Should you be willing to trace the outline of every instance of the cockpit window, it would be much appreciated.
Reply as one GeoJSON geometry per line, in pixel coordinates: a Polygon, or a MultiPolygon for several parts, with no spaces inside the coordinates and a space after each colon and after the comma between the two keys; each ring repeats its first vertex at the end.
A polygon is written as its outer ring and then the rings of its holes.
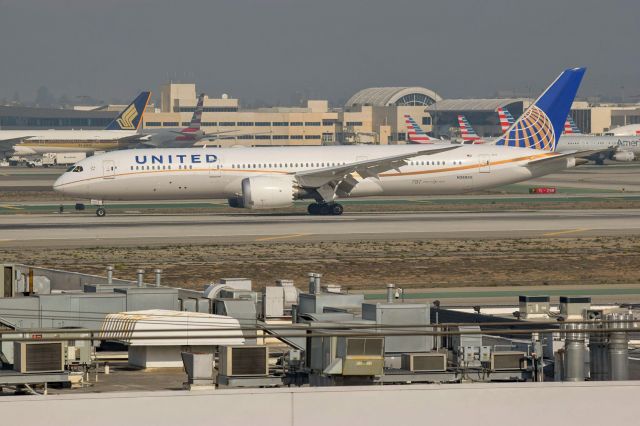
{"type": "Polygon", "coordinates": [[[74,170],[75,166],[73,165],[69,167],[66,171],[67,172],[72,172],[74,170]]]}
{"type": "Polygon", "coordinates": [[[67,172],[81,172],[83,171],[83,167],[82,166],[78,166],[72,165],[74,166],[70,166],[66,171],[67,172]]]}

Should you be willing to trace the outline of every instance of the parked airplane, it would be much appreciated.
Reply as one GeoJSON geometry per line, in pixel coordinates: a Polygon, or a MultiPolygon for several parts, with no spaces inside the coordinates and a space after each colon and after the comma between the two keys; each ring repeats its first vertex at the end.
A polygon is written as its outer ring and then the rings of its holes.
{"type": "MultiPolygon", "coordinates": [[[[583,134],[575,124],[571,116],[568,116],[564,126],[564,131],[557,147],[557,152],[581,152],[580,158],[587,159],[595,162],[600,165],[604,164],[604,160],[608,159],[620,162],[629,162],[640,157],[640,135],[632,136],[601,136],[587,135],[583,134]]],[[[511,114],[506,109],[500,108],[498,109],[501,125],[504,116],[506,120],[513,120],[511,114]]]]}
{"type": "Polygon", "coordinates": [[[582,131],[577,127],[571,115],[569,115],[566,120],[564,128],[563,135],[583,135],[582,131]]]}
{"type": "Polygon", "coordinates": [[[406,125],[408,130],[407,133],[407,140],[409,143],[420,144],[430,144],[434,143],[441,142],[441,140],[429,136],[418,124],[410,115],[406,114],[404,116],[406,125]]]}
{"type": "Polygon", "coordinates": [[[475,143],[483,140],[475,131],[467,119],[464,115],[458,115],[458,121],[462,138],[465,143],[475,143]]]}
{"type": "Polygon", "coordinates": [[[381,195],[394,196],[456,194],[515,183],[573,167],[577,163],[572,153],[554,153],[565,120],[584,74],[585,68],[566,69],[495,144],[465,145],[445,144],[419,145],[231,148],[195,148],[116,151],[88,158],[69,168],[54,184],[54,189],[67,195],[92,199],[99,205],[96,215],[105,216],[104,200],[151,200],[228,198],[230,206],[254,209],[285,208],[300,199],[316,200],[307,208],[310,214],[342,214],[343,206],[335,201],[344,198],[381,195]]]}
{"type": "Polygon", "coordinates": [[[11,151],[19,155],[31,155],[47,153],[80,152],[90,152],[117,149],[129,146],[133,142],[137,142],[141,137],[139,130],[145,109],[151,95],[151,92],[142,92],[103,130],[0,130],[0,143],[3,151],[11,151]]]}
{"type": "Polygon", "coordinates": [[[628,125],[622,126],[612,129],[604,134],[606,135],[617,136],[640,136],[640,124],[632,124],[628,125]]]}

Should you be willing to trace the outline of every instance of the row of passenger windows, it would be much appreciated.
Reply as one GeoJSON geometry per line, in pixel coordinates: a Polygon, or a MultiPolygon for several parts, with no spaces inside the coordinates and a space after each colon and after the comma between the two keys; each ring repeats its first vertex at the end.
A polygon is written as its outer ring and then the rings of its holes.
{"type": "MultiPolygon", "coordinates": [[[[243,164],[232,164],[231,169],[262,169],[283,168],[314,167],[318,168],[327,167],[333,167],[348,164],[345,162],[340,163],[332,162],[310,162],[297,163],[265,163],[243,164]]],[[[131,166],[131,170],[173,170],[171,165],[144,165],[142,166],[131,166]]],[[[442,166],[446,165],[446,161],[410,161],[408,165],[417,166],[421,165],[424,166],[442,166]]],[[[178,165],[177,170],[182,170],[193,169],[193,165],[178,165]]],[[[450,164],[455,165],[461,165],[462,161],[455,160],[450,164]]],[[[66,171],[75,171],[73,167],[66,171]]]]}
{"type": "Polygon", "coordinates": [[[340,163],[332,162],[310,162],[301,163],[295,162],[297,163],[268,163],[246,164],[232,164],[232,169],[257,169],[286,168],[309,167],[314,167],[318,168],[325,167],[333,167],[348,164],[345,162],[340,163]]]}
{"type": "MultiPolygon", "coordinates": [[[[201,125],[205,127],[250,127],[254,126],[261,127],[300,127],[304,126],[313,127],[334,125],[329,121],[323,120],[323,122],[230,122],[201,122],[201,125]]],[[[150,121],[145,123],[145,127],[177,127],[180,125],[185,126],[189,126],[191,122],[181,122],[183,123],[167,121],[166,122],[150,121]]],[[[347,125],[352,126],[362,126],[362,122],[348,122],[347,125]]]]}
{"type": "MultiPolygon", "coordinates": [[[[130,166],[131,171],[132,170],[172,170],[172,166],[170,165],[153,165],[139,166],[135,165],[137,166],[130,166]]],[[[193,165],[179,165],[173,170],[182,170],[193,169],[193,165]]]]}
{"type": "MultiPolygon", "coordinates": [[[[446,161],[442,160],[443,161],[409,161],[409,165],[414,166],[442,166],[447,165],[446,161]]],[[[463,161],[455,160],[448,163],[451,165],[461,165],[463,161]]]]}

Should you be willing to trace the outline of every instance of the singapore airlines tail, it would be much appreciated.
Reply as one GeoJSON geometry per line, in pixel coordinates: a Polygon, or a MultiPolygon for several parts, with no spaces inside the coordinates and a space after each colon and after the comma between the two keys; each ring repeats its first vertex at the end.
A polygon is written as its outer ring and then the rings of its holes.
{"type": "Polygon", "coordinates": [[[142,121],[145,109],[151,96],[151,92],[141,92],[135,99],[135,100],[124,109],[117,118],[113,120],[104,130],[138,130],[142,121]]]}
{"type": "Polygon", "coordinates": [[[559,139],[562,133],[566,119],[585,72],[585,68],[572,68],[564,71],[506,132],[506,133],[495,142],[496,145],[527,148],[551,151],[555,151],[559,139]]]}

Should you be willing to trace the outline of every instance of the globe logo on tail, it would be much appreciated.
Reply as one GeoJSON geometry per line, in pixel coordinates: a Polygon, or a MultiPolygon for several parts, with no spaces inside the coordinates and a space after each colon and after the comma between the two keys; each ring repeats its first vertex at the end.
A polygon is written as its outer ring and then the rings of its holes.
{"type": "Polygon", "coordinates": [[[546,113],[534,105],[525,112],[525,113],[508,132],[504,137],[504,145],[508,146],[528,148],[553,151],[555,144],[555,134],[552,123],[546,113]]]}

